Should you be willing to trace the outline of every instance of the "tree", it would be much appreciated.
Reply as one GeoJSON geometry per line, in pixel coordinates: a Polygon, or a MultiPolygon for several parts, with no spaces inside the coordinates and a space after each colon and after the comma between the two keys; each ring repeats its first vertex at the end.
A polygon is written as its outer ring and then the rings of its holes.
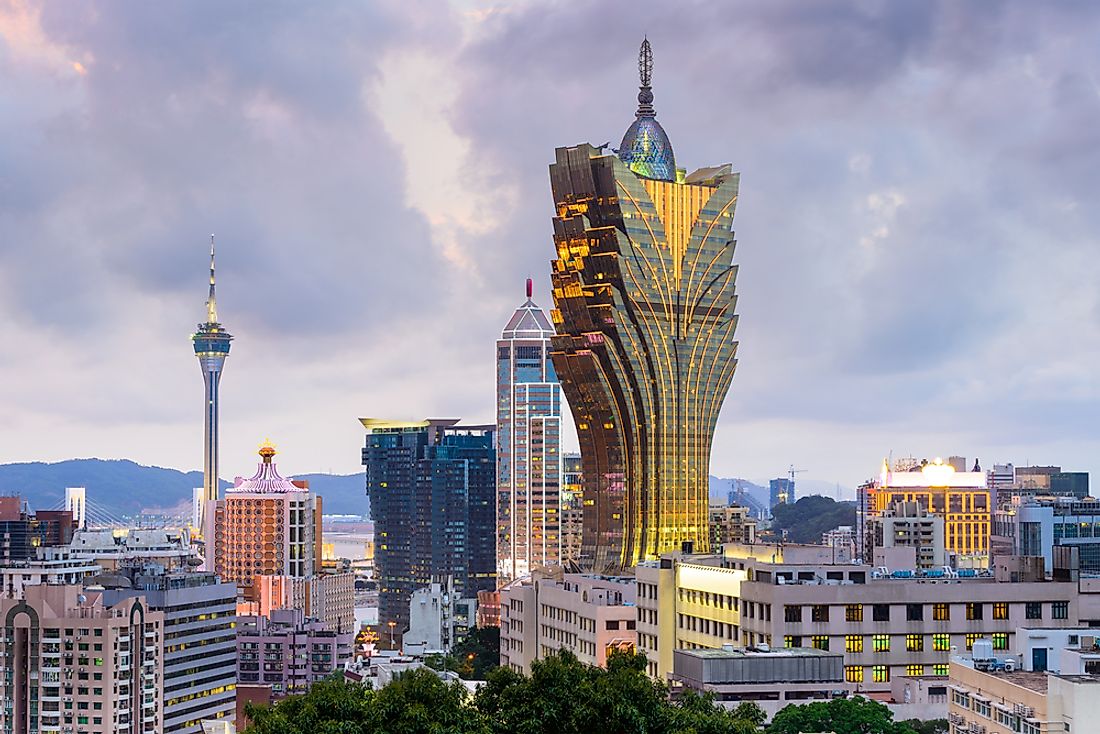
{"type": "Polygon", "coordinates": [[[913,729],[903,722],[894,722],[892,712],[883,704],[861,697],[834,699],[827,702],[816,702],[805,705],[789,705],[777,712],[767,730],[767,734],[800,734],[804,732],[833,732],[837,734],[914,734],[913,729]]]}
{"type": "Polygon", "coordinates": [[[787,530],[787,538],[790,542],[801,543],[820,543],[823,533],[842,525],[854,525],[856,518],[855,507],[850,503],[839,503],[827,497],[815,495],[801,497],[796,503],[778,505],[772,510],[774,522],[771,529],[780,537],[783,530],[787,530]]]}
{"type": "Polygon", "coordinates": [[[915,719],[908,719],[903,722],[916,732],[916,734],[948,734],[949,728],[948,720],[944,719],[923,720],[915,719]]]}

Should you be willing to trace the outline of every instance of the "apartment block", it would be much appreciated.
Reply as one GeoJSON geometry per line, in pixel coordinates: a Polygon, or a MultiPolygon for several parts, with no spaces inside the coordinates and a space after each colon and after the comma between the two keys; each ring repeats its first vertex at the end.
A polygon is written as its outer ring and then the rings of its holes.
{"type": "Polygon", "coordinates": [[[350,658],[353,639],[352,633],[339,633],[328,630],[322,622],[305,617],[301,609],[275,609],[267,616],[244,616],[237,619],[237,676],[240,683],[252,685],[261,684],[270,686],[276,699],[289,695],[306,692],[313,683],[330,675],[350,658]]]}
{"type": "Polygon", "coordinates": [[[716,549],[726,543],[733,543],[750,544],[756,541],[756,521],[749,515],[749,508],[737,505],[711,505],[709,511],[711,539],[711,547],[716,549]]]}
{"type": "Polygon", "coordinates": [[[578,574],[537,574],[514,582],[501,589],[501,665],[526,674],[531,673],[531,663],[560,649],[569,649],[581,661],[591,665],[604,666],[609,653],[614,650],[634,651],[637,646],[637,611],[634,604],[636,587],[632,578],[607,577],[578,574]]]}
{"type": "Polygon", "coordinates": [[[163,732],[163,695],[162,644],[164,613],[150,610],[142,597],[128,598],[109,606],[102,592],[86,590],[76,585],[43,585],[26,587],[24,600],[0,599],[0,616],[4,621],[4,633],[0,640],[0,653],[5,673],[0,679],[0,695],[6,703],[0,711],[0,730],[12,734],[32,734],[52,732],[85,732],[89,734],[150,734],[163,732]]]}
{"type": "Polygon", "coordinates": [[[874,538],[874,551],[872,560],[875,566],[891,565],[879,559],[889,556],[894,548],[912,548],[912,563],[903,568],[929,570],[944,567],[948,561],[945,538],[945,522],[943,517],[929,514],[923,506],[915,502],[898,502],[880,515],[870,520],[874,538]]]}

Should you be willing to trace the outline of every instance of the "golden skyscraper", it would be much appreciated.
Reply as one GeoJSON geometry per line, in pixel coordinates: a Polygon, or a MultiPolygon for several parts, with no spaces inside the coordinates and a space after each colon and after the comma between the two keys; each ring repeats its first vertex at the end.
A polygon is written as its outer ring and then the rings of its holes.
{"type": "Polygon", "coordinates": [[[655,117],[651,87],[652,57],[648,41],[643,42],[639,60],[641,87],[636,117],[614,154],[587,144],[558,149],[549,173],[556,206],[554,237],[558,257],[553,262],[553,361],[577,424],[583,463],[584,484],[581,565],[600,572],[617,572],[689,544],[695,552],[709,550],[708,509],[710,451],[717,418],[736,366],[735,264],[732,223],[740,179],[728,164],[687,173],[676,166],[670,141],[655,117]]]}

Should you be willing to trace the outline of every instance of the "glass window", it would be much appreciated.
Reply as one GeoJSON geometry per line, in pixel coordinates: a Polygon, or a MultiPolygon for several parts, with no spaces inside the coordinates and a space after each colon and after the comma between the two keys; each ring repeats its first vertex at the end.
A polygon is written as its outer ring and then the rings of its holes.
{"type": "Polygon", "coordinates": [[[950,621],[950,605],[946,603],[935,603],[933,606],[933,621],[950,621]]]}
{"type": "Polygon", "coordinates": [[[813,622],[829,622],[829,607],[826,605],[813,605],[811,608],[811,618],[813,622]]]}
{"type": "Polygon", "coordinates": [[[982,635],[979,633],[968,633],[965,638],[965,649],[969,651],[972,650],[973,645],[977,640],[982,638],[982,635]]]}
{"type": "Polygon", "coordinates": [[[863,604],[848,604],[845,608],[845,620],[848,622],[863,622],[863,604]]]}
{"type": "Polygon", "coordinates": [[[993,633],[992,638],[993,648],[996,650],[1008,650],[1008,633],[993,633]]]}
{"type": "Polygon", "coordinates": [[[1007,620],[1009,617],[1008,602],[995,602],[993,605],[993,620],[1007,620]]]}
{"type": "Polygon", "coordinates": [[[908,634],[906,637],[906,650],[910,652],[920,652],[924,650],[924,636],[919,634],[908,634]]]}
{"type": "Polygon", "coordinates": [[[872,681],[878,683],[889,682],[890,678],[889,673],[889,667],[884,665],[877,665],[872,667],[872,681]]]}
{"type": "Polygon", "coordinates": [[[933,675],[940,676],[949,676],[949,664],[933,664],[933,675]]]}
{"type": "Polygon", "coordinates": [[[1053,619],[1060,620],[1064,620],[1068,618],[1068,602],[1061,601],[1051,603],[1051,614],[1053,619]]]}
{"type": "Polygon", "coordinates": [[[862,653],[864,648],[863,639],[863,635],[845,635],[845,651],[849,653],[862,653]]]}
{"type": "Polygon", "coordinates": [[[862,666],[845,666],[845,678],[846,682],[855,683],[862,683],[864,679],[864,671],[862,666]]]}
{"type": "Polygon", "coordinates": [[[813,648],[826,651],[829,651],[829,635],[813,635],[811,639],[813,648]]]}
{"type": "Polygon", "coordinates": [[[924,676],[924,665],[913,664],[915,665],[906,665],[906,676],[924,676]]]}
{"type": "Polygon", "coordinates": [[[1042,602],[1027,602],[1025,606],[1025,618],[1031,620],[1042,618],[1042,602]]]}
{"type": "Polygon", "coordinates": [[[800,623],[802,620],[802,607],[798,605],[784,605],[784,614],[785,622],[790,623],[800,623]]]}
{"type": "Polygon", "coordinates": [[[906,609],[907,621],[923,621],[924,617],[924,604],[907,604],[906,609]]]}
{"type": "Polygon", "coordinates": [[[784,635],[784,647],[789,648],[794,647],[794,637],[790,635],[784,635]]]}
{"type": "Polygon", "coordinates": [[[939,652],[946,651],[950,651],[951,644],[950,643],[950,635],[943,633],[932,634],[933,650],[939,652]]]}
{"type": "Polygon", "coordinates": [[[872,636],[872,648],[874,652],[888,652],[890,649],[890,636],[886,634],[876,634],[872,636]]]}
{"type": "Polygon", "coordinates": [[[890,606],[886,604],[873,604],[873,621],[879,622],[880,621],[890,621],[890,606]]]}
{"type": "Polygon", "coordinates": [[[966,602],[966,619],[971,621],[976,620],[983,620],[983,614],[984,604],[977,602],[966,602]]]}

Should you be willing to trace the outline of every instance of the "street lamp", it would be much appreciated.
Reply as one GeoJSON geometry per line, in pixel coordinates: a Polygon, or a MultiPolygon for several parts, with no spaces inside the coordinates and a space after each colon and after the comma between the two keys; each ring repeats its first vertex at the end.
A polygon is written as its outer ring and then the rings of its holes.
{"type": "Polygon", "coordinates": [[[394,629],[397,622],[390,620],[387,624],[389,628],[390,642],[390,648],[391,650],[395,649],[394,642],[394,629]]]}

